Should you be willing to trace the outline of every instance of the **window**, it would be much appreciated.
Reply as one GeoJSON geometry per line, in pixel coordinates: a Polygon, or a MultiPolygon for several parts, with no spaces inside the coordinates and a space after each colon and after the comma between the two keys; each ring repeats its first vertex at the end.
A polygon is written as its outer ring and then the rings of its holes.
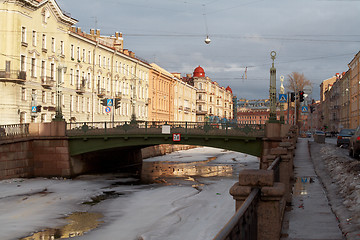
{"type": "Polygon", "coordinates": [[[86,60],[86,51],[87,50],[83,49],[83,54],[82,61],[85,62],[86,60]]]}
{"type": "Polygon", "coordinates": [[[71,44],[71,52],[70,56],[71,54],[71,59],[74,60],[74,46],[75,45],[71,44]]]}
{"type": "Polygon", "coordinates": [[[60,54],[63,55],[64,55],[64,42],[62,41],[60,41],[60,54]]]}
{"type": "Polygon", "coordinates": [[[88,51],[88,63],[91,64],[91,51],[88,51]]]}
{"type": "Polygon", "coordinates": [[[25,59],[27,58],[23,55],[21,55],[20,66],[20,70],[22,71],[26,71],[25,65],[26,67],[25,63],[25,59]]]}
{"type": "Polygon", "coordinates": [[[55,47],[56,49],[55,42],[55,38],[52,38],[51,41],[51,48],[52,52],[55,52],[55,47]]]}
{"type": "Polygon", "coordinates": [[[21,90],[21,99],[25,101],[27,100],[26,95],[26,88],[22,87],[21,90]]]}
{"type": "Polygon", "coordinates": [[[77,60],[80,61],[80,47],[77,47],[77,60]]]}
{"type": "Polygon", "coordinates": [[[32,36],[32,45],[35,46],[36,46],[36,31],[33,31],[32,36]]]}
{"type": "Polygon", "coordinates": [[[42,91],[42,102],[45,103],[46,103],[46,92],[44,91],[42,91]]]}
{"type": "Polygon", "coordinates": [[[87,78],[88,87],[90,90],[91,86],[91,74],[89,71],[87,78]]]}
{"type": "Polygon", "coordinates": [[[100,68],[101,66],[101,55],[98,56],[98,62],[100,68]]]}
{"type": "Polygon", "coordinates": [[[104,55],[103,60],[103,66],[105,69],[106,65],[106,57],[104,55]]]}
{"type": "Polygon", "coordinates": [[[51,92],[51,102],[52,104],[56,104],[56,96],[55,92],[51,92]]]}
{"type": "Polygon", "coordinates": [[[50,68],[50,77],[53,79],[55,79],[55,67],[54,63],[51,63],[50,68]]]}
{"type": "Polygon", "coordinates": [[[44,49],[45,51],[46,47],[46,36],[44,33],[42,36],[42,49],[44,49]]]}
{"type": "Polygon", "coordinates": [[[108,58],[108,68],[110,71],[110,58],[108,58]]]}
{"type": "Polygon", "coordinates": [[[70,110],[71,112],[74,111],[74,99],[72,95],[70,95],[70,110]]]}
{"type": "Polygon", "coordinates": [[[43,79],[44,81],[46,78],[46,69],[45,71],[46,66],[46,62],[43,60],[41,64],[41,76],[43,79]]]}
{"type": "Polygon", "coordinates": [[[26,43],[26,27],[22,27],[21,32],[21,41],[22,43],[26,43]]]}
{"type": "Polygon", "coordinates": [[[31,58],[31,77],[36,77],[36,59],[35,58],[31,58]]]}
{"type": "Polygon", "coordinates": [[[73,73],[74,75],[74,70],[72,69],[70,69],[70,84],[73,85],[74,85],[74,78],[73,73]]]}

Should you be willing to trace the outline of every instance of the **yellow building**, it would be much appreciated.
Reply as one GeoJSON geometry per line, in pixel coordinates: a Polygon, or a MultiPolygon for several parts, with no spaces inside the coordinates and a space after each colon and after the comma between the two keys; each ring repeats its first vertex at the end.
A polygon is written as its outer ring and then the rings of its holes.
{"type": "Polygon", "coordinates": [[[198,66],[194,71],[192,77],[188,75],[186,81],[197,89],[196,104],[196,117],[196,121],[200,122],[208,120],[218,119],[218,120],[226,118],[227,119],[233,119],[233,96],[232,91],[230,87],[225,88],[220,86],[217,82],[213,82],[210,78],[205,76],[205,72],[202,67],[198,66]]]}
{"type": "Polygon", "coordinates": [[[350,86],[350,128],[354,128],[353,129],[357,128],[360,124],[360,95],[359,97],[360,89],[360,52],[358,52],[351,61],[348,65],[350,72],[349,82],[350,86]]]}
{"type": "Polygon", "coordinates": [[[0,97],[0,124],[6,124],[51,121],[55,115],[55,108],[59,101],[65,121],[86,121],[129,120],[133,114],[138,120],[146,120],[148,113],[147,107],[150,64],[136,58],[134,53],[123,48],[123,39],[121,33],[117,33],[113,36],[100,36],[100,30],[91,30],[89,34],[82,32],[80,28],[71,27],[78,21],[63,13],[54,0],[19,0],[17,1],[1,1],[0,6],[0,54],[0,89],[2,93],[0,97]],[[110,107],[110,112],[105,111],[106,106],[101,105],[101,99],[120,99],[119,108],[110,107]],[[41,113],[39,108],[33,108],[41,105],[41,113]],[[57,99],[57,89],[60,93],[57,99]]]}
{"type": "Polygon", "coordinates": [[[174,121],[174,85],[175,81],[173,75],[165,70],[154,63],[151,64],[149,87],[149,112],[148,121],[174,121]]]}
{"type": "Polygon", "coordinates": [[[174,92],[174,121],[178,121],[195,122],[196,120],[196,99],[197,89],[181,80],[181,77],[179,73],[172,73],[175,77],[174,92]]]}

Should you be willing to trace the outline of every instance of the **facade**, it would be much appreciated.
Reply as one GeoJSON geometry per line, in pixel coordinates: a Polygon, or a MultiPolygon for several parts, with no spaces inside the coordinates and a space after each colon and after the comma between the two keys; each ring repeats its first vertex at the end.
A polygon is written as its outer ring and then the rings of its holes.
{"type": "Polygon", "coordinates": [[[141,120],[146,120],[148,112],[147,106],[150,64],[136,58],[133,52],[123,49],[123,39],[121,33],[117,33],[113,36],[100,36],[100,30],[90,30],[90,34],[83,33],[80,28],[71,27],[78,21],[63,13],[54,0],[34,1],[17,0],[19,1],[0,1],[0,28],[7,33],[0,36],[0,87],[2,94],[0,98],[0,124],[6,124],[51,121],[55,115],[55,106],[60,105],[65,121],[89,121],[130,120],[132,115],[141,120]],[[121,99],[119,108],[110,107],[110,112],[105,112],[105,106],[101,105],[101,100],[106,98],[113,99],[121,99]],[[35,110],[35,106],[41,106],[41,113],[39,107],[35,110]]]}
{"type": "Polygon", "coordinates": [[[179,73],[173,73],[174,77],[175,77],[174,92],[174,121],[196,122],[196,99],[197,89],[181,80],[180,81],[181,77],[179,73]]]}
{"type": "Polygon", "coordinates": [[[205,72],[202,67],[198,66],[194,71],[192,76],[188,74],[183,80],[197,89],[196,98],[196,122],[211,121],[218,121],[226,119],[233,119],[233,96],[232,91],[230,87],[225,88],[220,86],[217,82],[213,82],[210,78],[205,76],[205,72]]]}
{"type": "Polygon", "coordinates": [[[360,124],[360,115],[359,117],[360,111],[360,98],[359,94],[360,90],[360,52],[358,52],[351,61],[348,65],[350,72],[349,82],[350,86],[350,127],[354,129],[358,127],[360,124]]]}
{"type": "Polygon", "coordinates": [[[154,63],[151,64],[152,67],[150,71],[149,92],[149,112],[148,121],[174,121],[174,90],[175,80],[173,75],[165,70],[154,63]]]}

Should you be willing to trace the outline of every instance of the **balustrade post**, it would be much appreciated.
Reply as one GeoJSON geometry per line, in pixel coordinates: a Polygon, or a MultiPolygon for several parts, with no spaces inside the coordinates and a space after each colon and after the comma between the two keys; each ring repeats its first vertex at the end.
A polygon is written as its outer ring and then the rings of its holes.
{"type": "Polygon", "coordinates": [[[187,133],[188,127],[188,122],[185,122],[185,133],[187,133]]]}
{"type": "Polygon", "coordinates": [[[104,126],[104,130],[106,134],[107,131],[107,123],[105,121],[104,126]]]}
{"type": "Polygon", "coordinates": [[[261,190],[261,196],[257,208],[257,217],[258,221],[257,226],[258,231],[257,236],[257,240],[276,240],[280,239],[282,223],[282,219],[285,207],[284,195],[285,193],[285,187],[283,183],[278,182],[274,182],[274,172],[271,170],[252,170],[249,169],[243,170],[239,173],[239,182],[235,183],[230,190],[230,193],[236,201],[236,209],[238,209],[249,195],[254,187],[261,190]]]}

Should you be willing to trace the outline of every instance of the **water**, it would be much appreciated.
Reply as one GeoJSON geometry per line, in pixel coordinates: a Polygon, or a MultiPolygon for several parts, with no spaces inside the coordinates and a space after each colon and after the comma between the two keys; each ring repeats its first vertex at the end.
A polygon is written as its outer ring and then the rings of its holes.
{"type": "Polygon", "coordinates": [[[88,200],[81,203],[90,207],[89,211],[85,212],[73,212],[64,218],[68,223],[62,226],[43,230],[19,240],[49,240],[71,238],[81,236],[94,229],[101,227],[103,215],[98,212],[91,212],[91,207],[96,205],[105,200],[125,197],[129,193],[123,192],[118,192],[110,189],[123,185],[134,186],[146,189],[157,187],[173,185],[190,186],[200,192],[206,184],[204,179],[209,178],[231,178],[236,179],[239,168],[245,167],[234,158],[230,158],[226,163],[217,161],[219,158],[213,156],[201,161],[182,162],[176,161],[156,161],[154,162],[144,161],[142,170],[141,179],[132,179],[125,175],[113,175],[107,176],[108,180],[115,180],[102,193],[92,197],[88,200]]]}

